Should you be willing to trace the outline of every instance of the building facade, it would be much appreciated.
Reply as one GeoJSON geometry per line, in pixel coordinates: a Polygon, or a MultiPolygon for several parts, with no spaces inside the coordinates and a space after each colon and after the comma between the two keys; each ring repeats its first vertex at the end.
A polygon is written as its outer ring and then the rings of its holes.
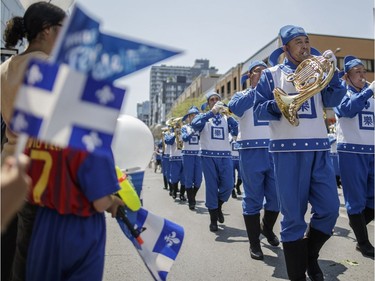
{"type": "Polygon", "coordinates": [[[192,67],[180,66],[168,66],[164,65],[151,67],[150,76],[150,123],[151,125],[165,122],[165,117],[172,107],[173,102],[177,99],[187,86],[191,84],[193,80],[201,74],[209,75],[216,74],[218,70],[214,67],[209,67],[209,60],[203,59],[197,59],[192,67]]]}
{"type": "Polygon", "coordinates": [[[141,103],[137,103],[137,118],[144,122],[147,126],[149,126],[150,112],[150,101],[145,101],[141,103]]]}

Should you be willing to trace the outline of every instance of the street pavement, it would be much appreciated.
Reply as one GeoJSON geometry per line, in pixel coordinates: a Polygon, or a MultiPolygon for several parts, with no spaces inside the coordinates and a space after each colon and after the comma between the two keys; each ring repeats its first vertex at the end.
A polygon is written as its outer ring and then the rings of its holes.
{"type": "MultiPolygon", "coordinates": [[[[223,281],[252,280],[256,281],[279,280],[288,280],[282,248],[268,245],[266,239],[261,235],[261,243],[264,256],[264,261],[257,261],[250,258],[249,251],[249,244],[242,215],[241,196],[236,199],[230,198],[228,202],[223,205],[223,211],[225,218],[225,222],[219,225],[219,230],[216,234],[209,231],[209,215],[204,203],[204,182],[197,196],[197,208],[194,212],[188,209],[187,202],[182,202],[178,199],[173,200],[163,188],[163,180],[160,172],[154,173],[153,169],[147,168],[145,174],[143,186],[143,207],[155,214],[166,218],[184,227],[185,233],[184,241],[179,254],[170,271],[167,280],[176,281],[223,281]]],[[[374,260],[362,256],[355,248],[355,237],[348,224],[348,219],[343,202],[342,190],[339,189],[340,205],[340,215],[334,230],[334,235],[328,241],[321,250],[319,262],[325,276],[325,280],[332,281],[336,280],[349,281],[359,280],[364,281],[374,281],[374,260]]],[[[104,276],[103,280],[108,281],[126,280],[131,281],[152,281],[153,279],[144,264],[133,245],[124,235],[117,224],[116,220],[107,215],[107,239],[104,276]]],[[[370,240],[374,242],[374,221],[368,225],[370,240]]],[[[279,219],[275,226],[275,233],[279,233],[279,219]]],[[[308,221],[309,212],[305,216],[308,221]]]]}

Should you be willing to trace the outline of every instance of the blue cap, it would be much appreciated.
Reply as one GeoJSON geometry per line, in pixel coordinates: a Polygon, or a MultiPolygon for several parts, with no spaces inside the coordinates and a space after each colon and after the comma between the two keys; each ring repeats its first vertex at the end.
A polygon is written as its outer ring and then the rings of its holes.
{"type": "MultiPolygon", "coordinates": [[[[251,72],[252,69],[258,66],[265,66],[263,67],[267,68],[267,66],[264,62],[259,60],[254,60],[256,61],[251,62],[248,68],[248,72],[251,72]]],[[[241,76],[241,84],[245,83],[245,82],[248,78],[248,74],[247,72],[245,73],[241,76]]]]}
{"type": "Polygon", "coordinates": [[[308,37],[308,36],[304,29],[301,27],[296,26],[292,25],[286,25],[281,28],[279,32],[279,35],[282,41],[283,45],[285,45],[290,41],[295,38],[299,36],[304,36],[308,37]]]}
{"type": "Polygon", "coordinates": [[[200,113],[199,109],[195,106],[191,106],[186,115],[183,116],[182,121],[185,121],[187,117],[191,114],[198,114],[200,113]]]}
{"type": "Polygon", "coordinates": [[[349,56],[351,55],[344,57],[344,72],[346,73],[351,69],[359,65],[365,66],[364,65],[361,60],[355,57],[356,56],[349,56]]]}

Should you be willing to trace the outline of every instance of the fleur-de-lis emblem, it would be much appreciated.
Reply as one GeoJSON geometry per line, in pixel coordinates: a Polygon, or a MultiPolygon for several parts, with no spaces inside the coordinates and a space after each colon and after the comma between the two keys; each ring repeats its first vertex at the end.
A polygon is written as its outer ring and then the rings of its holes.
{"type": "Polygon", "coordinates": [[[13,126],[14,130],[18,131],[22,131],[22,130],[27,128],[28,127],[28,123],[23,114],[20,113],[16,115],[13,121],[13,126]]]}
{"type": "Polygon", "coordinates": [[[34,64],[35,65],[32,65],[28,71],[27,79],[27,83],[32,85],[43,80],[43,76],[39,68],[39,66],[34,64]]]}
{"type": "Polygon", "coordinates": [[[115,99],[114,95],[111,91],[111,88],[107,85],[101,89],[97,91],[96,90],[96,95],[98,99],[101,104],[107,104],[109,102],[113,101],[115,99]]]}
{"type": "Polygon", "coordinates": [[[97,147],[102,145],[102,141],[99,137],[97,132],[90,132],[90,134],[88,135],[83,136],[82,141],[85,145],[87,150],[91,152],[97,147]]]}
{"type": "Polygon", "coordinates": [[[176,237],[176,232],[174,231],[173,230],[171,234],[165,236],[164,239],[166,242],[168,247],[170,247],[174,245],[175,244],[179,244],[181,243],[180,239],[176,237]]]}

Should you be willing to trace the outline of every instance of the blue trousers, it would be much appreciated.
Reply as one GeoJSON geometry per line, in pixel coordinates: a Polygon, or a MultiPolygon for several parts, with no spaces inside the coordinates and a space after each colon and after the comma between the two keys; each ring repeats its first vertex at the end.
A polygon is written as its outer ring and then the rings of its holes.
{"type": "Polygon", "coordinates": [[[272,157],[267,148],[262,149],[240,149],[240,168],[242,172],[241,176],[243,182],[244,194],[242,202],[243,212],[244,215],[252,215],[259,214],[263,206],[266,210],[278,212],[279,210],[279,205],[274,176],[274,170],[272,157]]]}
{"type": "Polygon", "coordinates": [[[183,168],[185,181],[185,185],[186,189],[192,188],[193,187],[200,188],[202,181],[202,166],[200,156],[196,155],[183,155],[183,168]]]}
{"type": "Polygon", "coordinates": [[[328,151],[310,151],[306,152],[291,152],[273,153],[275,168],[276,184],[280,201],[281,212],[283,216],[281,223],[281,238],[283,242],[295,241],[303,238],[307,227],[304,217],[309,203],[311,204],[311,210],[312,214],[310,224],[314,228],[328,235],[331,235],[338,216],[339,205],[339,201],[334,170],[328,151]]]}
{"type": "Polygon", "coordinates": [[[169,161],[170,174],[169,179],[170,177],[170,182],[173,184],[180,182],[181,185],[185,185],[184,175],[183,170],[182,160],[172,160],[174,161],[169,161]]]}
{"type": "Polygon", "coordinates": [[[341,174],[341,179],[347,213],[351,215],[360,213],[367,207],[374,209],[374,154],[360,154],[339,152],[339,162],[341,174]]]}
{"type": "Polygon", "coordinates": [[[233,163],[233,175],[234,185],[236,182],[236,170],[237,172],[237,177],[238,179],[242,179],[241,175],[241,171],[239,163],[239,160],[237,159],[232,159],[233,163]]]}
{"type": "Polygon", "coordinates": [[[169,158],[169,154],[167,157],[165,156],[162,157],[162,165],[163,177],[164,175],[167,179],[169,183],[170,181],[170,175],[169,158]]]}
{"type": "Polygon", "coordinates": [[[232,158],[208,157],[201,157],[202,163],[202,167],[205,180],[206,192],[206,202],[205,204],[208,209],[214,209],[218,208],[218,201],[220,200],[224,202],[228,201],[232,191],[234,183],[232,173],[232,158]]]}

